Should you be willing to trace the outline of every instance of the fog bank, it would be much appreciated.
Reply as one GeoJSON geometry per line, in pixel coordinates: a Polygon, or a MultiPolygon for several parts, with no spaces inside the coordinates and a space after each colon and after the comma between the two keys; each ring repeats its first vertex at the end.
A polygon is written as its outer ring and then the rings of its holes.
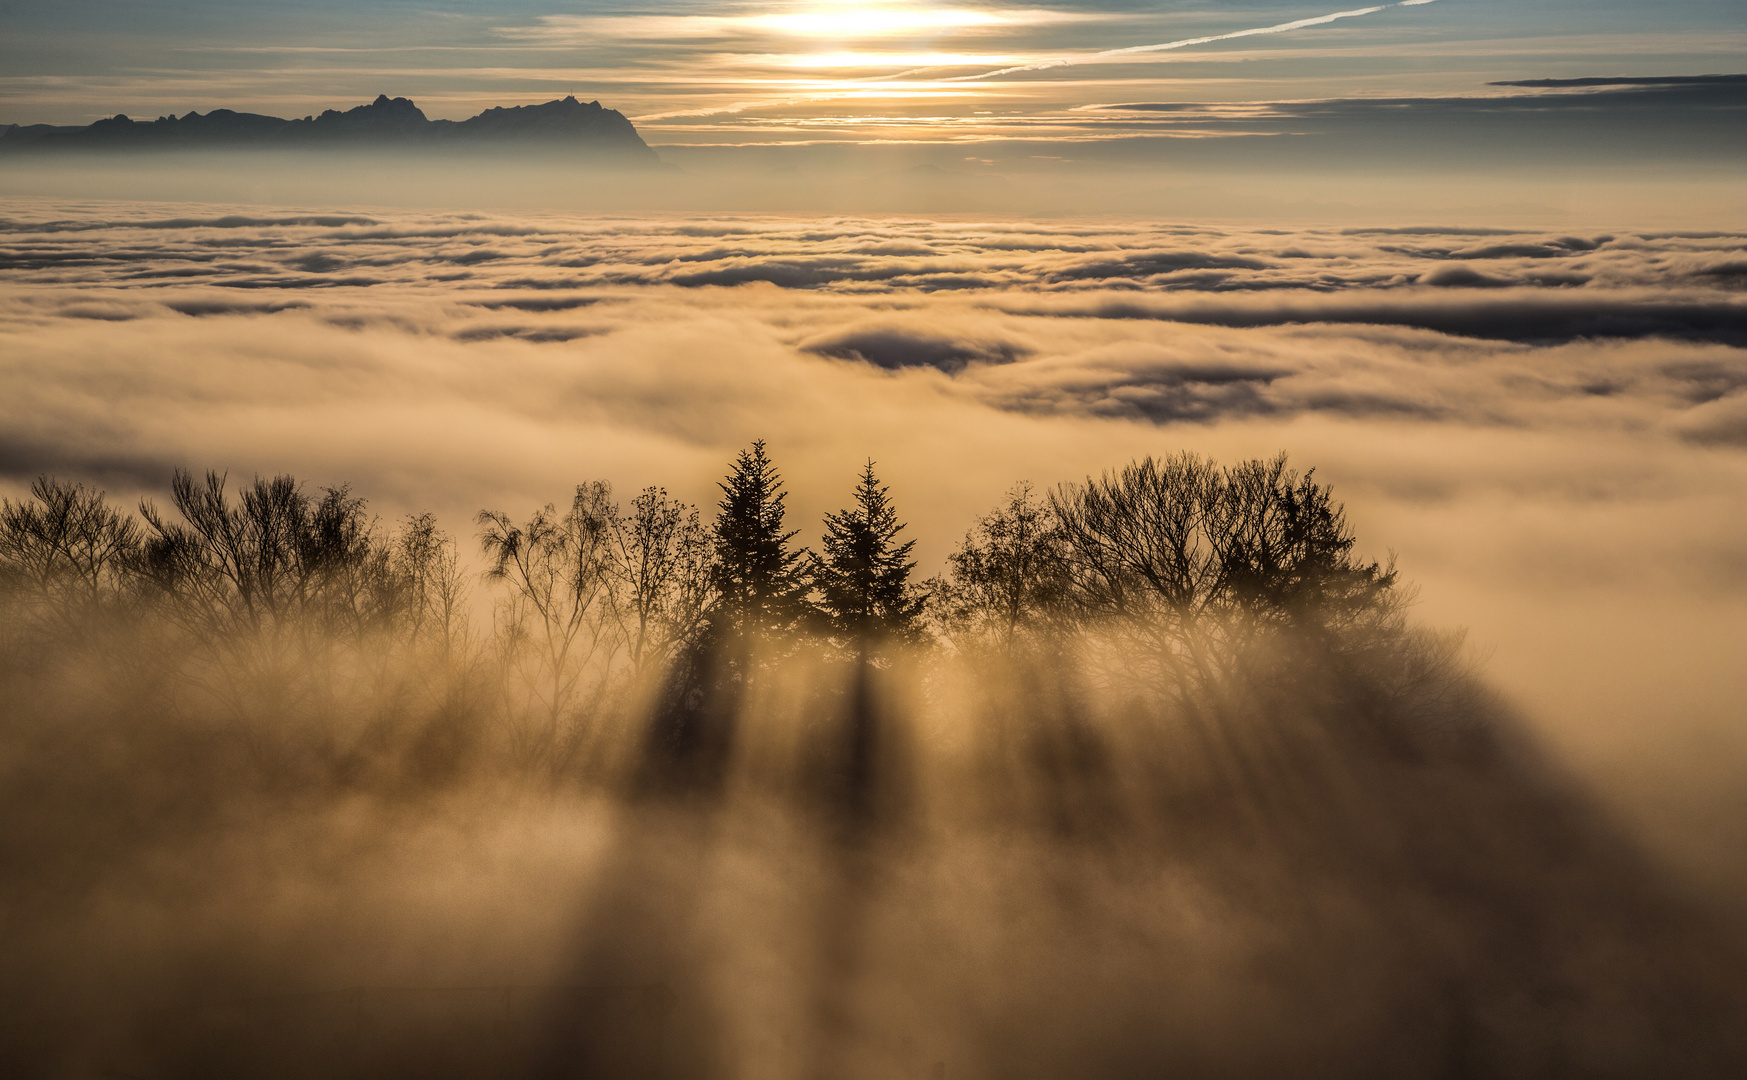
{"type": "MultiPolygon", "coordinates": [[[[1555,1016],[1460,986],[1606,987],[1618,969],[1728,986],[1687,954],[1683,910],[1738,928],[1747,887],[1747,740],[1739,723],[1747,604],[1747,322],[1740,291],[1747,239],[1724,228],[1680,231],[1607,221],[1425,225],[1420,217],[1314,229],[1097,219],[611,215],[119,203],[10,199],[0,245],[0,478],[13,499],[42,472],[98,484],[120,505],[163,496],[175,466],[352,484],[388,522],[426,508],[469,549],[480,508],[525,514],[588,480],[610,479],[622,500],[650,483],[709,510],[728,459],[764,437],[789,483],[791,524],[811,544],[870,456],[890,486],[926,576],[1013,481],[1073,482],[1139,455],[1193,449],[1230,461],[1288,451],[1343,499],[1366,556],[1396,554],[1425,626],[1468,628],[1486,725],[1541,751],[1427,788],[1389,762],[1293,741],[1303,804],[1399,824],[1357,838],[1321,816],[1264,843],[1227,812],[1127,816],[1115,848],[999,827],[960,805],[896,857],[842,855],[811,817],[750,784],[712,813],[636,811],[591,791],[536,798],[494,779],[418,797],[323,793],[294,808],[246,793],[179,807],[172,763],[192,741],[117,742],[100,694],[30,713],[72,763],[33,774],[103,785],[114,762],[164,761],[127,790],[165,830],[126,852],[74,842],[60,867],[83,905],[33,946],[34,979],[63,979],[75,998],[137,956],[140,982],[114,987],[116,1031],[165,985],[222,1031],[229,985],[245,1014],[289,968],[317,1029],[379,1007],[357,989],[449,988],[462,996],[427,1003],[423,1030],[492,1014],[461,990],[677,984],[627,968],[610,945],[689,927],[728,1016],[674,1000],[686,1024],[722,1024],[712,1047],[791,1023],[796,1047],[731,1050],[737,1061],[819,1062],[841,1052],[831,1015],[871,1016],[916,1044],[853,1048],[870,1076],[975,1060],[990,1075],[1021,1075],[1020,1052],[1121,1076],[1135,1044],[1276,1072],[1309,1046],[1333,1063],[1383,1030],[1400,971],[1450,973],[1460,957],[1485,957],[1480,982],[1415,983],[1405,997],[1443,1026],[1403,1035],[1405,1060],[1474,1023],[1496,1047],[1547,1044],[1498,1034],[1511,1016],[1555,1016]],[[1468,895],[1618,943],[1622,924],[1664,927],[1615,953],[1572,946],[1546,985],[1520,974],[1514,925],[1453,914],[1468,895]],[[1149,1014],[1079,1011],[1101,977],[1170,1008],[1162,1043],[1128,1039],[1149,1014]],[[1473,863],[1411,856],[1426,835],[1544,868],[1505,889],[1473,863]],[[986,984],[1055,988],[949,1024],[976,1047],[936,1045],[931,1009],[975,1011],[986,984]],[[1356,1012],[1302,1014],[1338,959],[1356,1012]],[[783,998],[802,982],[756,975],[770,963],[813,972],[832,994],[783,998]],[[1212,1021],[1231,1009],[1288,1033],[1273,1043],[1212,1021]],[[602,882],[664,900],[638,924],[602,882]],[[1295,861],[1339,836],[1339,873],[1295,861]],[[1574,828],[1502,840],[1526,814],[1574,828]],[[1110,966],[1058,969],[1043,940],[1110,966]],[[1499,899],[1525,880],[1546,885],[1517,910],[1499,899]],[[87,933],[94,959],[56,970],[87,933]],[[1098,1032],[1098,1049],[1051,1038],[1064,1031],[1098,1032]]],[[[1097,814],[1100,787],[1030,764],[1015,772],[1071,824],[1097,814]]],[[[939,800],[1004,787],[945,771],[915,781],[939,800]]],[[[1135,731],[1113,701],[1095,698],[1091,729],[1118,743],[1135,731]]],[[[1598,1017],[1655,1014],[1594,998],[1570,1022],[1591,1033],[1598,1017]]],[[[966,711],[904,706],[926,739],[966,711]]],[[[538,1018],[550,1001],[509,993],[501,1016],[538,1018]]],[[[928,744],[913,759],[944,770],[959,751],[928,744]]],[[[756,712],[779,745],[788,704],[756,712]]],[[[1122,791],[1157,780],[1130,755],[1122,791]]],[[[1660,1045],[1622,1025],[1620,1045],[1660,1045]]]]}

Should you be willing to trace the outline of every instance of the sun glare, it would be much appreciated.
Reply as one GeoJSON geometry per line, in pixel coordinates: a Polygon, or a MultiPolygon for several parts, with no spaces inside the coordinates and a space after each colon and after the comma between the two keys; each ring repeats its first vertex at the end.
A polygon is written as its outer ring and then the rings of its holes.
{"type": "Polygon", "coordinates": [[[1010,21],[998,14],[956,8],[939,9],[901,4],[884,5],[852,2],[815,5],[791,14],[759,16],[753,22],[775,31],[805,37],[843,38],[884,36],[923,31],[950,31],[1000,25],[1010,21]]]}
{"type": "Polygon", "coordinates": [[[974,54],[940,53],[831,52],[757,58],[759,63],[805,68],[912,68],[968,66],[994,66],[1016,62],[1020,59],[1010,54],[974,54]]]}

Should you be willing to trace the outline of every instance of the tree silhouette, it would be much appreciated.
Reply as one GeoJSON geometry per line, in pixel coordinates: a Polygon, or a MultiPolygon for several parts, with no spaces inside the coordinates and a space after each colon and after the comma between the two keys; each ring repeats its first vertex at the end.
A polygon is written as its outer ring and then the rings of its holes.
{"type": "Polygon", "coordinates": [[[509,584],[509,597],[499,605],[500,632],[506,651],[546,713],[544,731],[523,732],[521,752],[536,757],[551,755],[562,764],[571,733],[565,731],[566,721],[581,699],[597,703],[621,640],[613,616],[610,533],[613,510],[609,483],[597,481],[577,486],[570,508],[561,515],[551,503],[535,513],[525,525],[518,525],[502,512],[482,511],[478,517],[482,550],[491,563],[486,576],[509,584]],[[592,693],[585,694],[585,676],[594,675],[592,693]]]}
{"type": "Polygon", "coordinates": [[[894,542],[903,527],[890,503],[887,489],[876,480],[871,459],[866,465],[855,493],[855,507],[825,516],[824,555],[818,560],[816,579],[821,595],[821,607],[833,632],[864,650],[870,641],[914,639],[919,633],[919,620],[926,596],[908,582],[916,563],[908,558],[916,541],[894,542]]]}
{"type": "Polygon", "coordinates": [[[1051,494],[1051,505],[1069,552],[1070,598],[1083,618],[1132,633],[1131,657],[1162,664],[1169,682],[1200,686],[1242,656],[1250,644],[1281,629],[1358,641],[1363,635],[1327,635],[1390,619],[1402,601],[1391,566],[1353,558],[1354,538],[1330,489],[1288,468],[1285,454],[1224,468],[1194,454],[1182,453],[1159,460],[1149,457],[1081,484],[1064,485],[1051,494]]]}
{"type": "Polygon", "coordinates": [[[1224,507],[1216,530],[1223,582],[1233,601],[1277,625],[1320,628],[1343,627],[1386,605],[1398,578],[1392,565],[1357,562],[1352,555],[1356,540],[1346,522],[1344,507],[1333,499],[1330,487],[1314,482],[1315,468],[1301,475],[1288,468],[1284,452],[1271,459],[1247,461],[1225,469],[1224,507]]]}
{"type": "Polygon", "coordinates": [[[608,534],[608,568],[616,580],[615,601],[628,659],[635,675],[666,662],[677,649],[695,641],[711,598],[710,567],[711,539],[694,508],[668,496],[664,488],[647,487],[632,501],[630,514],[613,513],[608,534]]]}
{"type": "Polygon", "coordinates": [[[436,517],[428,511],[406,517],[402,528],[392,539],[393,566],[410,588],[411,594],[406,630],[409,638],[426,640],[439,645],[445,658],[451,657],[468,637],[469,627],[466,609],[467,586],[456,547],[452,539],[438,527],[436,517]]]}
{"type": "Polygon", "coordinates": [[[357,635],[392,628],[414,603],[409,582],[398,572],[391,546],[383,542],[363,500],[351,495],[347,485],[326,489],[320,499],[308,496],[293,476],[258,477],[231,501],[224,476],[208,470],[203,484],[182,469],[172,479],[172,502],[180,521],[167,517],[152,504],[142,502],[141,513],[147,526],[142,560],[146,577],[175,610],[182,625],[205,636],[266,635],[312,630],[357,635]]]}
{"type": "Polygon", "coordinates": [[[766,453],[763,439],[739,454],[729,475],[718,485],[724,493],[714,527],[715,555],[711,580],[718,597],[712,620],[714,632],[739,638],[744,644],[765,644],[797,631],[813,614],[808,552],[789,548],[796,531],[783,532],[786,493],[779,475],[766,453]]]}
{"type": "Polygon", "coordinates": [[[1009,490],[1006,503],[980,518],[957,549],[948,556],[949,575],[935,583],[930,603],[943,632],[959,648],[987,643],[1009,651],[1023,641],[1059,628],[1069,604],[1069,552],[1059,523],[1049,503],[1037,498],[1030,484],[1021,482],[1009,490]]]}
{"type": "Polygon", "coordinates": [[[8,584],[27,584],[40,591],[42,601],[57,605],[91,604],[120,591],[126,570],[137,556],[143,538],[137,522],[124,516],[108,505],[102,492],[79,485],[41,476],[31,485],[32,500],[17,502],[0,498],[0,580],[8,584]]]}
{"type": "Polygon", "coordinates": [[[83,637],[101,611],[121,609],[138,597],[132,571],[137,565],[143,537],[137,522],[109,506],[101,491],[40,476],[31,486],[32,499],[18,502],[0,498],[0,617],[0,639],[0,651],[14,657],[48,653],[56,640],[83,637]]]}

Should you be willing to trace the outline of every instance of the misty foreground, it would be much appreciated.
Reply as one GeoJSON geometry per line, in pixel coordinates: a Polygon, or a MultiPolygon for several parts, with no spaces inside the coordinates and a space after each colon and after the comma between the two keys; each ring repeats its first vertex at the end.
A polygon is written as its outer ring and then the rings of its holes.
{"type": "Polygon", "coordinates": [[[1356,561],[1338,503],[1279,459],[1219,469],[1189,456],[1141,463],[1040,499],[1021,486],[966,537],[942,579],[911,586],[894,513],[870,467],[818,556],[788,546],[780,483],[759,445],[737,463],[713,528],[654,488],[621,511],[604,484],[583,485],[566,511],[479,517],[494,599],[490,620],[468,618],[470,575],[429,517],[383,530],[345,488],[314,497],[285,477],[241,490],[179,474],[170,509],[125,515],[88,490],[45,480],[3,520],[4,926],[0,1070],[18,1076],[537,1076],[568,1077],[1737,1076],[1747,1064],[1747,986],[1738,935],[1680,897],[1539,754],[1462,662],[1456,638],[1412,627],[1392,571],[1356,561]]]}

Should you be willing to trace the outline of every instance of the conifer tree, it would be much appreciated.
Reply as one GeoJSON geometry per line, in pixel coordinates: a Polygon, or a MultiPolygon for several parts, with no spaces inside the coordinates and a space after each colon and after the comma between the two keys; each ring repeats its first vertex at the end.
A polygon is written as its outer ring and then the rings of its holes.
{"type": "Polygon", "coordinates": [[[826,516],[822,558],[816,572],[822,607],[834,632],[863,648],[874,639],[911,639],[919,633],[919,619],[926,598],[908,582],[916,563],[908,558],[916,541],[894,542],[903,527],[890,503],[887,489],[876,480],[871,459],[866,465],[855,493],[856,506],[826,516]]]}
{"type": "Polygon", "coordinates": [[[713,621],[716,630],[755,639],[767,639],[796,631],[813,610],[810,603],[809,552],[789,548],[796,531],[783,531],[785,492],[779,475],[766,453],[764,440],[758,440],[738,457],[729,476],[718,485],[724,493],[714,527],[715,555],[711,579],[718,598],[713,621]]]}

